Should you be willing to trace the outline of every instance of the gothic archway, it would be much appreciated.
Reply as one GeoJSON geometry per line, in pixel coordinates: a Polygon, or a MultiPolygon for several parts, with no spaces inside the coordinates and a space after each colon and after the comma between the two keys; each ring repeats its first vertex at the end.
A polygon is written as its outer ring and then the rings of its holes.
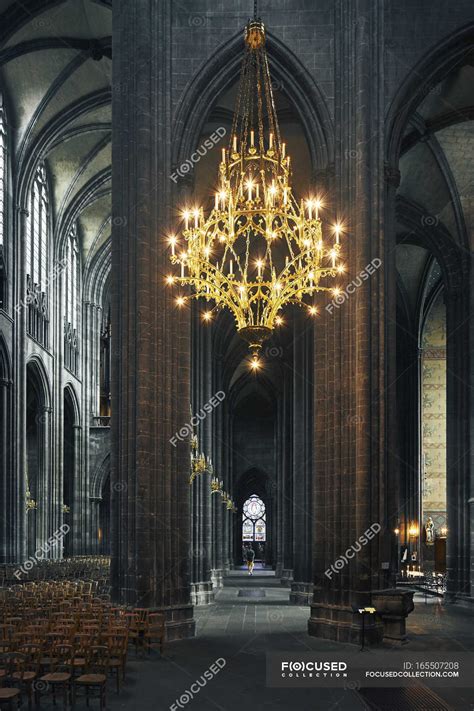
{"type": "Polygon", "coordinates": [[[11,554],[10,547],[13,538],[12,534],[13,528],[13,502],[12,498],[13,488],[11,460],[11,447],[12,435],[11,431],[12,413],[12,396],[11,365],[8,348],[0,332],[0,421],[1,425],[0,436],[0,497],[1,501],[0,520],[0,563],[8,562],[11,554]]]}
{"type": "Polygon", "coordinates": [[[70,556],[74,554],[74,543],[75,532],[74,520],[76,512],[76,502],[77,472],[80,453],[78,449],[78,436],[79,426],[76,396],[70,387],[66,387],[64,391],[63,410],[63,456],[62,479],[62,490],[63,494],[62,505],[63,521],[71,528],[64,540],[64,556],[70,556]]]}
{"type": "Polygon", "coordinates": [[[40,360],[34,359],[27,364],[26,373],[26,469],[25,504],[27,512],[27,550],[28,556],[34,556],[36,550],[47,540],[49,533],[47,528],[49,515],[51,481],[49,476],[50,470],[50,396],[46,374],[40,360]]]}
{"type": "MultiPolygon", "coordinates": [[[[331,116],[323,95],[306,69],[288,47],[272,34],[268,33],[268,51],[272,74],[276,86],[284,88],[292,104],[297,110],[309,148],[313,171],[324,170],[334,161],[334,135],[331,116]]],[[[178,167],[188,159],[198,145],[198,141],[211,106],[218,95],[227,90],[237,78],[241,59],[242,33],[239,32],[230,40],[216,50],[190,84],[182,99],[177,111],[174,123],[175,129],[175,137],[172,154],[172,167],[178,167]]]]}

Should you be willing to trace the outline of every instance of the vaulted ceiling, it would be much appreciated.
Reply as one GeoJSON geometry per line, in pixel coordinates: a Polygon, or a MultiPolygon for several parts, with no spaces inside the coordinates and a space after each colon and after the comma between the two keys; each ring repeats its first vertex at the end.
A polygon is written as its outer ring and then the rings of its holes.
{"type": "MultiPolygon", "coordinates": [[[[405,133],[400,164],[400,184],[397,194],[418,210],[420,226],[427,230],[439,227],[445,228],[446,238],[466,249],[474,245],[474,173],[472,167],[474,163],[474,67],[468,55],[466,63],[457,67],[439,83],[433,86],[411,117],[405,133]]],[[[414,317],[427,281],[431,277],[432,269],[428,268],[432,257],[430,250],[421,248],[416,234],[400,225],[399,236],[402,243],[397,246],[397,267],[400,279],[399,284],[404,292],[405,300],[414,317]]]]}
{"type": "Polygon", "coordinates": [[[26,175],[39,160],[45,160],[50,177],[55,238],[77,218],[84,265],[110,237],[111,229],[111,3],[94,0],[69,0],[65,2],[29,0],[21,3],[0,0],[0,89],[4,94],[12,143],[12,165],[14,176],[26,175]]]}

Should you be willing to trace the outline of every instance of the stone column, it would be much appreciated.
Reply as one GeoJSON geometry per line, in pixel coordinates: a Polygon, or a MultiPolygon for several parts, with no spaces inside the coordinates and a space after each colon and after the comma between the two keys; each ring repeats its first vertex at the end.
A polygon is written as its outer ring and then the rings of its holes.
{"type": "Polygon", "coordinates": [[[14,283],[14,304],[20,308],[14,312],[15,326],[13,333],[14,337],[12,351],[14,360],[13,367],[14,386],[13,393],[13,411],[12,440],[17,443],[13,450],[13,470],[14,474],[12,491],[13,529],[12,562],[24,562],[28,556],[28,521],[25,503],[26,489],[27,456],[26,439],[26,365],[25,359],[26,349],[26,316],[27,306],[20,307],[21,304],[25,304],[26,286],[25,258],[24,251],[27,218],[29,213],[23,206],[18,205],[16,214],[15,255],[18,265],[17,278],[14,283]]]}
{"type": "MultiPolygon", "coordinates": [[[[467,503],[467,528],[465,542],[465,553],[468,560],[473,557],[474,545],[474,448],[473,444],[474,432],[474,397],[471,396],[468,400],[468,404],[469,410],[467,414],[468,433],[468,450],[470,454],[466,474],[467,485],[470,493],[467,503]]],[[[469,325],[469,340],[468,345],[470,354],[474,353],[474,258],[471,252],[470,265],[469,312],[470,316],[469,325]]],[[[469,580],[469,594],[471,601],[474,596],[474,565],[470,565],[469,580]]],[[[468,382],[472,385],[474,382],[474,358],[471,356],[467,365],[468,371],[468,382]]]]}
{"type": "Polygon", "coordinates": [[[84,554],[97,552],[98,548],[97,533],[97,528],[94,523],[94,503],[88,503],[90,494],[89,484],[92,473],[90,466],[91,451],[90,446],[90,427],[94,422],[93,417],[99,414],[100,364],[100,334],[102,318],[102,307],[92,301],[86,299],[83,303],[82,331],[83,335],[83,357],[82,419],[85,430],[82,443],[83,461],[83,486],[84,506],[90,521],[87,529],[83,529],[84,536],[83,543],[83,550],[84,554]]]}
{"type": "MultiPolygon", "coordinates": [[[[222,524],[222,508],[220,504],[221,496],[217,493],[211,495],[212,519],[212,561],[211,578],[214,588],[221,588],[223,585],[223,547],[222,524]]],[[[223,432],[225,417],[225,413],[227,409],[225,400],[216,410],[213,414],[214,420],[213,443],[213,459],[215,470],[215,476],[221,479],[224,466],[223,432]]],[[[214,392],[221,390],[221,371],[222,363],[221,359],[213,358],[214,388],[214,392]]]]}
{"type": "MultiPolygon", "coordinates": [[[[56,488],[52,463],[52,408],[46,405],[38,419],[38,426],[39,432],[38,439],[41,444],[38,454],[38,504],[36,524],[36,543],[37,547],[45,544],[48,538],[59,528],[61,514],[59,493],[56,488]]],[[[59,556],[60,549],[59,545],[52,549],[48,557],[55,558],[59,556]]]]}
{"type": "MultiPolygon", "coordinates": [[[[227,516],[225,510],[220,494],[216,495],[217,501],[217,507],[221,509],[218,515],[222,522],[222,543],[223,557],[222,562],[224,576],[232,568],[234,563],[233,554],[233,532],[229,528],[227,521],[227,516]]],[[[226,407],[223,419],[226,432],[223,441],[229,444],[224,451],[224,466],[221,475],[224,485],[224,490],[231,494],[232,488],[232,459],[233,445],[232,428],[228,403],[225,403],[226,407]]]]}
{"type": "Polygon", "coordinates": [[[178,309],[175,302],[176,293],[165,286],[165,275],[170,272],[169,249],[164,237],[171,225],[170,162],[171,125],[169,71],[171,44],[170,0],[159,3],[149,0],[134,3],[118,0],[114,6],[113,27],[113,85],[127,86],[127,91],[114,93],[112,134],[113,176],[112,295],[114,342],[112,371],[111,482],[112,593],[114,601],[165,611],[168,640],[194,635],[193,611],[190,602],[189,559],[190,537],[189,498],[189,443],[180,441],[174,448],[169,440],[189,421],[190,385],[189,308],[178,309]]]}
{"type": "Polygon", "coordinates": [[[0,379],[0,562],[5,563],[10,562],[11,537],[13,525],[12,516],[12,495],[11,446],[11,383],[5,372],[0,379]]]}
{"type": "MultiPolygon", "coordinates": [[[[214,600],[211,577],[211,557],[212,535],[210,473],[199,474],[192,484],[192,552],[193,560],[191,586],[191,599],[194,604],[211,604],[214,600]]],[[[211,328],[201,324],[199,319],[200,311],[199,306],[194,303],[192,311],[192,392],[192,409],[193,417],[200,422],[193,428],[198,437],[199,449],[209,458],[212,454],[212,430],[214,413],[208,413],[203,407],[212,399],[212,347],[211,328]]]]}
{"type": "MultiPolygon", "coordinates": [[[[382,562],[388,559],[386,523],[386,479],[391,476],[394,456],[393,433],[387,428],[385,402],[388,379],[385,359],[386,317],[384,262],[386,257],[383,227],[383,25],[383,5],[376,0],[338,0],[335,7],[336,59],[336,161],[333,211],[344,216],[349,235],[343,239],[343,251],[347,272],[338,282],[343,287],[362,272],[376,258],[383,262],[344,302],[326,309],[323,301],[315,339],[315,450],[313,556],[315,587],[308,632],[315,636],[356,643],[361,642],[361,616],[353,609],[370,605],[373,591],[389,585],[382,562]],[[365,543],[360,537],[373,526],[365,543]]],[[[383,634],[382,622],[373,615],[366,622],[365,638],[367,643],[380,641],[383,634]]]]}
{"type": "Polygon", "coordinates": [[[90,510],[89,523],[90,536],[89,553],[95,555],[100,554],[100,548],[98,534],[100,519],[99,511],[100,509],[101,498],[93,497],[89,497],[89,506],[90,510]]]}
{"type": "Polygon", "coordinates": [[[283,385],[282,407],[279,434],[279,438],[282,443],[282,466],[280,496],[281,506],[278,520],[282,530],[282,559],[281,584],[289,586],[293,579],[294,552],[293,543],[294,539],[293,518],[293,473],[292,460],[294,443],[286,433],[290,432],[293,419],[293,385],[290,378],[285,378],[283,385]]]}
{"type": "Polygon", "coordinates": [[[86,496],[85,483],[83,479],[83,470],[81,458],[82,448],[82,428],[80,424],[73,424],[74,438],[74,499],[70,514],[63,517],[64,521],[70,525],[71,529],[67,535],[73,535],[72,550],[72,555],[81,555],[86,553],[87,549],[87,534],[89,530],[89,523],[90,509],[88,499],[86,496]]]}
{"type": "Polygon", "coordinates": [[[467,278],[464,284],[460,281],[456,288],[451,284],[446,296],[447,364],[447,518],[448,532],[446,544],[447,548],[447,585],[445,602],[467,601],[472,604],[472,592],[470,588],[471,564],[469,533],[471,528],[469,494],[470,488],[469,449],[470,433],[469,390],[467,386],[469,382],[469,331],[467,327],[469,316],[469,308],[467,278]]]}
{"type": "Polygon", "coordinates": [[[312,424],[313,388],[311,368],[313,363],[312,342],[314,335],[300,310],[295,316],[294,323],[293,358],[293,488],[292,496],[293,510],[293,551],[294,571],[290,594],[290,603],[301,605],[310,603],[313,595],[312,570],[312,438],[311,432],[312,424]]]}

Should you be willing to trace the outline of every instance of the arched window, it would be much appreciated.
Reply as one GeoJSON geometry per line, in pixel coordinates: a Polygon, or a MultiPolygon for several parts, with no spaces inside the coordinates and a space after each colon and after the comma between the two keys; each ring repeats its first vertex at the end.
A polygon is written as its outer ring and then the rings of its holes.
{"type": "Polygon", "coordinates": [[[6,308],[7,285],[6,264],[6,247],[7,225],[7,140],[5,115],[2,103],[2,96],[0,92],[0,308],[6,308]]]}
{"type": "Polygon", "coordinates": [[[37,169],[31,191],[27,221],[26,234],[26,261],[28,317],[28,332],[43,345],[47,346],[47,329],[48,319],[47,296],[47,286],[52,277],[49,273],[49,227],[48,214],[49,206],[46,171],[44,165],[40,164],[37,169]]]}
{"type": "Polygon", "coordinates": [[[77,228],[75,224],[69,234],[66,246],[65,269],[65,304],[64,327],[64,359],[65,365],[72,373],[77,374],[78,366],[78,327],[79,305],[79,284],[80,276],[79,253],[77,234],[77,228]]]}
{"type": "Polygon", "coordinates": [[[243,541],[262,542],[266,542],[266,514],[264,502],[254,493],[245,502],[243,506],[242,523],[242,537],[243,541]]]}

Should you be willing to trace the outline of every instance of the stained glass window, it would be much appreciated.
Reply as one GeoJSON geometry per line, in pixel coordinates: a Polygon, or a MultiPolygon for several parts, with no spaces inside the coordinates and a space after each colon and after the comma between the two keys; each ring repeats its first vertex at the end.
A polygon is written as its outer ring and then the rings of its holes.
{"type": "Polygon", "coordinates": [[[245,502],[243,506],[242,523],[242,539],[245,541],[251,541],[266,542],[266,518],[265,503],[255,494],[249,497],[245,502]]]}
{"type": "Polygon", "coordinates": [[[64,356],[65,366],[76,375],[78,371],[78,321],[79,299],[79,279],[80,275],[78,242],[76,225],[74,225],[69,234],[66,246],[65,269],[65,303],[64,326],[64,356]]]}
{"type": "Polygon", "coordinates": [[[37,169],[31,192],[29,211],[27,222],[26,257],[26,271],[32,282],[42,291],[46,291],[48,271],[48,202],[46,172],[44,166],[40,165],[37,169]]]}
{"type": "Polygon", "coordinates": [[[46,170],[42,164],[37,167],[30,194],[26,224],[25,246],[26,258],[26,291],[28,307],[28,318],[27,325],[28,333],[46,348],[48,341],[48,298],[47,287],[54,277],[51,273],[49,262],[49,222],[48,217],[49,205],[46,170]]]}

